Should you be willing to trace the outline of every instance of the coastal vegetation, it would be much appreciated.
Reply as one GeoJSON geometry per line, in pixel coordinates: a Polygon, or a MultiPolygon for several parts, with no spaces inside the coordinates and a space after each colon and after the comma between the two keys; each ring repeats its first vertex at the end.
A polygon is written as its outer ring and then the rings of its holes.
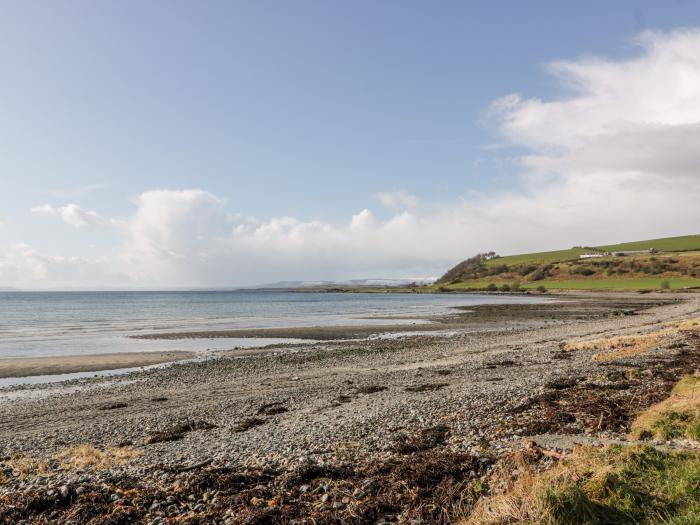
{"type": "Polygon", "coordinates": [[[434,285],[437,291],[481,290],[496,291],[579,289],[584,290],[673,290],[700,288],[700,235],[650,240],[595,247],[576,247],[566,250],[522,254],[501,257],[492,252],[477,255],[460,263],[446,272],[434,285]]]}
{"type": "MultiPolygon", "coordinates": [[[[682,377],[665,398],[641,411],[631,424],[627,440],[601,447],[588,444],[576,447],[571,454],[548,453],[531,444],[503,458],[487,479],[485,485],[491,493],[478,501],[462,525],[503,525],[516,523],[534,525],[600,524],[685,525],[700,523],[700,386],[700,375],[696,371],[682,377]]],[[[670,323],[661,329],[644,335],[571,342],[561,345],[564,351],[592,351],[592,360],[619,360],[649,352],[660,345],[688,347],[687,353],[697,353],[700,334],[700,319],[689,319],[670,323]]],[[[629,381],[639,380],[642,371],[630,368],[625,375],[629,381]]],[[[605,412],[601,405],[601,422],[605,412]]]]}
{"type": "Polygon", "coordinates": [[[535,292],[543,293],[549,290],[606,290],[617,291],[700,290],[700,235],[691,235],[592,247],[575,247],[571,249],[501,256],[492,251],[481,253],[464,260],[448,270],[433,284],[415,284],[400,286],[351,286],[333,285],[299,289],[305,291],[382,293],[434,293],[476,291],[499,292],[535,292]]]}

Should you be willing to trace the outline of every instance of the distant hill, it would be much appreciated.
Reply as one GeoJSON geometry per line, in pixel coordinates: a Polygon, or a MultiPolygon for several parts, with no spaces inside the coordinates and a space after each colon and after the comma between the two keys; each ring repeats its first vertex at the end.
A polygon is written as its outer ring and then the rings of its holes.
{"type": "Polygon", "coordinates": [[[433,277],[420,277],[416,278],[397,278],[399,279],[383,278],[355,279],[351,280],[331,280],[309,281],[282,281],[251,287],[253,289],[284,289],[307,288],[313,288],[335,286],[348,286],[352,287],[375,286],[386,286],[391,287],[408,285],[413,283],[421,285],[434,283],[436,279],[433,277]]]}
{"type": "Polygon", "coordinates": [[[15,292],[22,291],[18,289],[13,287],[5,286],[0,286],[0,292],[15,292]]]}
{"type": "Polygon", "coordinates": [[[578,247],[562,250],[511,255],[501,257],[491,253],[477,255],[461,262],[449,270],[437,281],[438,285],[452,289],[491,289],[523,288],[620,289],[665,288],[691,288],[700,287],[700,235],[691,235],[630,242],[595,247],[578,247]],[[589,258],[581,258],[583,254],[595,255],[589,258]]]}

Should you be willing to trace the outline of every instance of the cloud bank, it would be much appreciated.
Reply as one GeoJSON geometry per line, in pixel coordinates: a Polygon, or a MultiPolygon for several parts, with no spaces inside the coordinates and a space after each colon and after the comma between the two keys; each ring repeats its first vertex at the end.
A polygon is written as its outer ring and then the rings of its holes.
{"type": "Polygon", "coordinates": [[[0,284],[37,285],[70,282],[78,267],[97,283],[119,286],[210,286],[247,284],[278,280],[437,275],[459,260],[480,251],[494,250],[506,253],[647,238],[677,234],[700,233],[700,48],[700,31],[688,30],[667,33],[646,32],[638,37],[639,53],[625,60],[594,58],[555,62],[548,67],[565,94],[553,101],[527,97],[514,93],[493,101],[488,114],[507,145],[527,150],[517,162],[517,189],[440,203],[427,203],[402,191],[377,193],[378,205],[390,216],[379,221],[376,210],[362,209],[341,225],[289,217],[245,218],[228,209],[224,198],[199,189],[145,191],[135,200],[135,213],[121,220],[109,219],[75,204],[56,207],[49,205],[34,208],[35,213],[53,216],[74,227],[111,227],[120,230],[123,242],[114,257],[92,261],[40,255],[26,246],[17,246],[0,255],[0,284]]]}

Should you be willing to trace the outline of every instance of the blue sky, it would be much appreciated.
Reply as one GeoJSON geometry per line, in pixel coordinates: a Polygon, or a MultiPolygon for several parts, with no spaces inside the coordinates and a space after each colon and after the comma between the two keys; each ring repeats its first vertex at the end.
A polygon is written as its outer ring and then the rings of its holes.
{"type": "MultiPolygon", "coordinates": [[[[502,115],[493,116],[493,102],[517,91],[522,100],[569,100],[572,85],[550,73],[547,64],[598,57],[618,65],[640,57],[639,35],[648,29],[660,35],[700,25],[700,4],[693,2],[328,2],[88,2],[3,2],[0,20],[0,194],[0,255],[2,285],[79,286],[75,276],[20,268],[17,246],[37,257],[103,263],[111,259],[134,262],[133,246],[140,243],[187,258],[192,245],[176,241],[183,254],[168,245],[172,237],[134,241],[140,196],[152,190],[201,190],[212,197],[222,224],[200,226],[205,230],[260,226],[277,217],[339,229],[366,208],[380,225],[406,210],[407,205],[376,198],[379,193],[399,192],[422,204],[414,216],[428,220],[473,199],[517,198],[533,193],[533,173],[523,173],[523,157],[562,147],[554,141],[543,145],[513,134],[502,115]],[[94,222],[67,218],[73,211],[94,213],[94,222]]],[[[194,264],[162,281],[152,277],[159,272],[135,270],[126,263],[97,271],[84,285],[246,284],[257,279],[308,278],[302,256],[297,265],[286,268],[267,262],[266,271],[250,276],[245,264],[208,282],[209,266],[194,264]]],[[[438,272],[456,252],[444,252],[432,260],[421,257],[403,267],[390,254],[375,263],[338,269],[331,256],[325,267],[312,269],[325,277],[438,272]]],[[[586,232],[587,240],[603,242],[647,231],[622,227],[586,232]]],[[[528,242],[537,248],[547,247],[533,222],[533,239],[490,241],[500,251],[518,250],[528,242]]],[[[669,220],[650,233],[673,233],[688,227],[669,220]]],[[[311,240],[321,254],[337,249],[338,242],[311,240]]],[[[222,247],[197,245],[199,262],[222,247]]],[[[493,248],[464,241],[459,253],[493,248]]],[[[244,251],[239,244],[232,250],[245,262],[244,251]]],[[[552,249],[566,239],[551,235],[552,249]]]]}

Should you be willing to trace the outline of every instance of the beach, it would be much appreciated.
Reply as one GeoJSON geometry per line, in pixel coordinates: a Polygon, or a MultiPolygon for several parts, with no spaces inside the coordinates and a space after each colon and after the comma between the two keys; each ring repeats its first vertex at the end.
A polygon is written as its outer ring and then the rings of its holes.
{"type": "MultiPolygon", "coordinates": [[[[108,478],[138,479],[139,490],[192,475],[182,473],[215,471],[270,472],[267,484],[309,464],[363,466],[403,460],[416,451],[490,457],[536,434],[544,441],[562,433],[613,440],[624,434],[624,420],[591,431],[585,415],[566,425],[544,421],[537,397],[547,392],[599,391],[627,403],[671,386],[657,378],[692,372],[700,363],[700,356],[673,345],[655,347],[647,352],[608,362],[592,360],[593,351],[562,352],[561,346],[568,342],[652,332],[672,322],[700,316],[700,297],[693,294],[594,294],[562,295],[559,302],[524,305],[487,305],[443,318],[444,329],[407,334],[404,325],[393,336],[358,339],[356,330],[331,329],[327,339],[309,344],[273,345],[254,350],[232,350],[220,357],[136,372],[121,376],[68,382],[70,395],[48,385],[18,386],[18,391],[34,394],[0,404],[0,457],[26,456],[50,459],[69,447],[88,444],[104,451],[117,447],[137,451],[138,459],[101,470],[57,473],[54,478],[34,479],[31,488],[48,492],[55,484],[102,483],[108,478]],[[651,371],[632,384],[618,388],[620,373],[631,368],[651,371]]],[[[176,516],[181,507],[167,509],[142,509],[144,517],[176,516]]],[[[191,333],[162,333],[164,339],[197,336],[191,333]]],[[[197,498],[201,512],[218,510],[197,498]]],[[[308,327],[309,337],[324,335],[316,328],[308,327]]],[[[11,484],[0,489],[0,493],[14,490],[11,484]]],[[[558,440],[572,446],[576,439],[558,440]]],[[[305,334],[294,329],[294,338],[305,334]]]]}
{"type": "Polygon", "coordinates": [[[142,352],[98,354],[63,356],[4,358],[0,358],[0,378],[15,378],[111,370],[141,367],[188,359],[195,357],[193,352],[172,351],[170,352],[142,352]]]}

